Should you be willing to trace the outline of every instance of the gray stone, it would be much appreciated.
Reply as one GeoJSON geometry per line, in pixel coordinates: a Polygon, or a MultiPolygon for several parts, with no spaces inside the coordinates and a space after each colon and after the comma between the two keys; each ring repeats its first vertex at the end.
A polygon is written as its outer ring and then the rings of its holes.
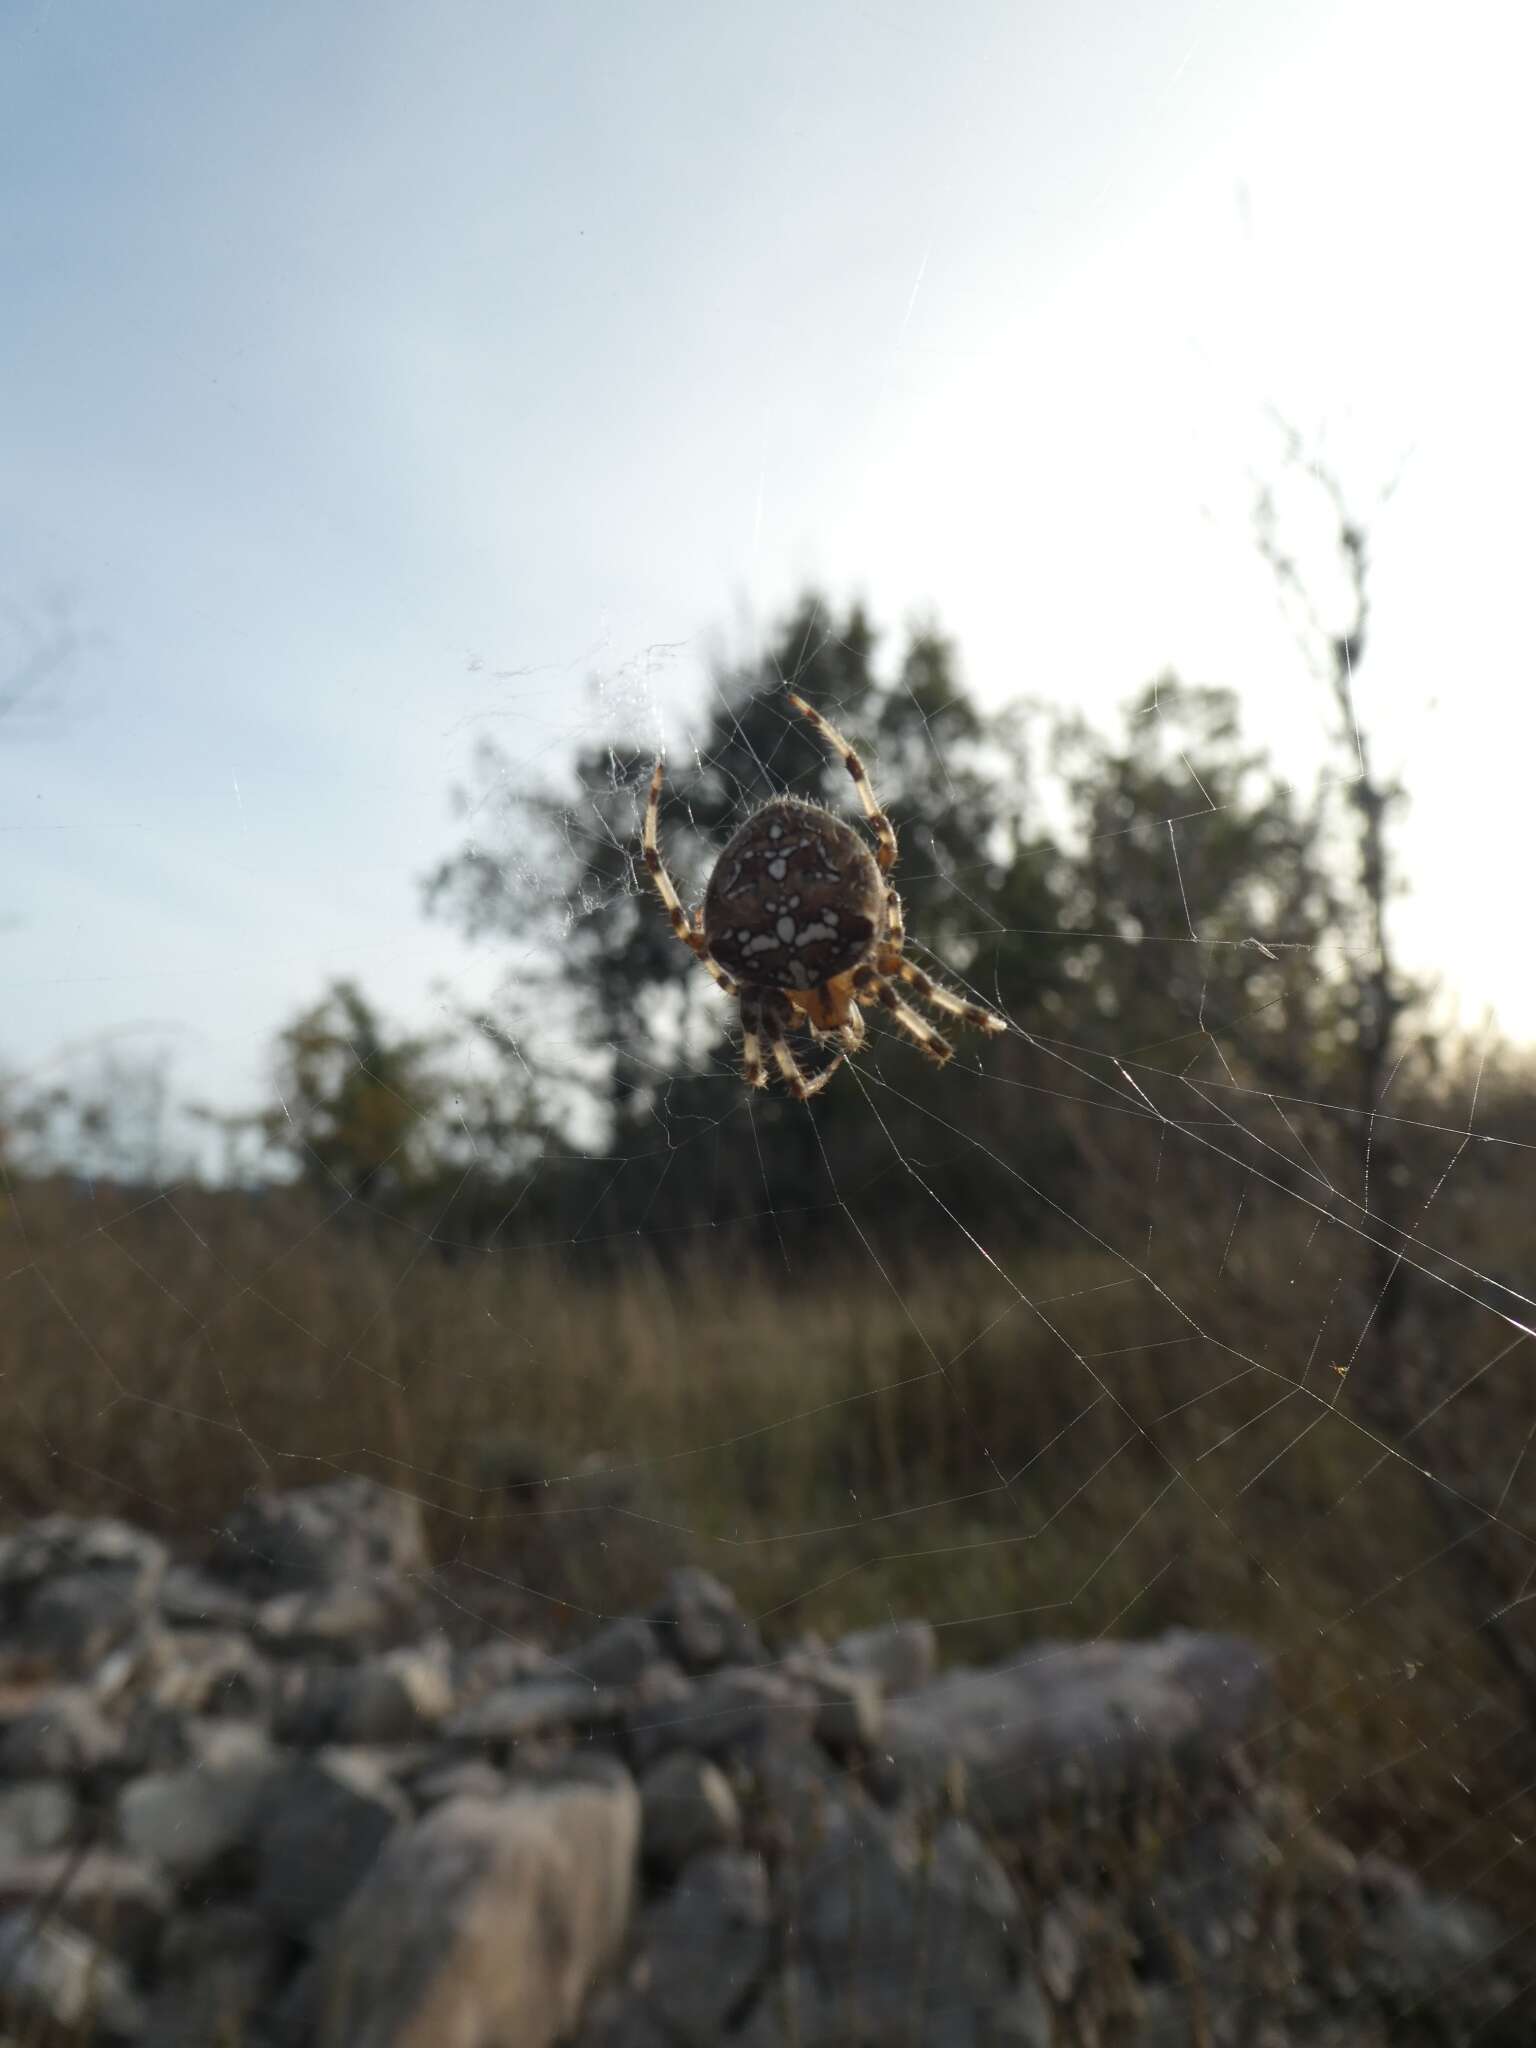
{"type": "Polygon", "coordinates": [[[817,1738],[836,1755],[872,1750],[881,1742],[884,1724],[884,1701],[879,1679],[870,1672],[851,1669],[829,1661],[814,1665],[809,1680],[817,1702],[814,1727],[817,1738]]]}
{"type": "Polygon", "coordinates": [[[717,1578],[695,1567],[679,1567],[668,1574],[664,1596],[654,1618],[661,1646],[689,1673],[703,1673],[726,1664],[753,1664],[762,1662],[765,1654],[756,1628],[744,1617],[734,1596],[717,1578]]]}
{"type": "Polygon", "coordinates": [[[251,1908],[238,1905],[218,1905],[187,1916],[173,1925],[159,1955],[159,1978],[146,2015],[140,2048],[222,2048],[222,2044],[246,2043],[255,2039],[253,2023],[279,1982],[282,1959],[282,1943],[251,1908]]]}
{"type": "Polygon", "coordinates": [[[112,1763],[121,1751],[121,1736],[105,1719],[88,1692],[79,1687],[58,1687],[41,1696],[35,1705],[8,1722],[0,1733],[0,1777],[21,1778],[72,1776],[92,1772],[112,1763]]]}
{"type": "Polygon", "coordinates": [[[0,1633],[4,1664],[78,1678],[91,1674],[113,1650],[137,1633],[150,1617],[166,1562],[165,1548],[153,1538],[121,1522],[105,1518],[90,1520],[61,1515],[35,1521],[0,1543],[0,1633]]]}
{"type": "Polygon", "coordinates": [[[715,1757],[742,1757],[750,1759],[773,1747],[794,1745],[809,1740],[817,1710],[812,1689],[771,1670],[735,1666],[715,1672],[697,1684],[685,1730],[689,1745],[715,1757]]]}
{"type": "Polygon", "coordinates": [[[770,1896],[766,1869],[759,1855],[724,1849],[700,1856],[688,1865],[672,1892],[647,1916],[635,1982],[642,1989],[645,2004],[683,2048],[708,2048],[720,2038],[729,2018],[743,2007],[767,1968],[770,1945],[770,1896]]]}
{"type": "Polygon", "coordinates": [[[403,1578],[426,1571],[428,1560],[421,1506],[413,1497],[360,1477],[349,1477],[302,1489],[252,1493],[229,1518],[217,1538],[208,1566],[215,1577],[260,1597],[313,1590],[383,1575],[403,1578]]]}
{"type": "Polygon", "coordinates": [[[594,1984],[618,1954],[632,1899],[640,1805],[631,1781],[614,1767],[605,1780],[525,1789],[497,1802],[455,1800],[436,1808],[391,1846],[341,1917],[324,1957],[319,2002],[319,2048],[541,2048],[569,2035],[594,1984]]]}
{"type": "Polygon", "coordinates": [[[662,1870],[675,1871],[697,1854],[733,1846],[741,1835],[741,1815],[730,1782],[715,1765],[686,1751],[675,1751],[652,1767],[641,1781],[643,1855],[646,1861],[662,1870]]]}
{"type": "Polygon", "coordinates": [[[373,1764],[340,1751],[323,1751],[313,1758],[290,1764],[269,1790],[257,1838],[257,1904],[272,1922],[297,1938],[315,1942],[373,1864],[387,1839],[410,1814],[405,1797],[373,1764]]]}
{"type": "Polygon", "coordinates": [[[545,1650],[537,1645],[497,1636],[460,1654],[455,1662],[454,1689],[461,1701],[468,1704],[492,1691],[538,1679],[553,1679],[571,1675],[545,1650]]]}
{"type": "Polygon", "coordinates": [[[408,1641],[419,1621],[418,1607],[408,1585],[387,1573],[379,1573],[306,1590],[275,1595],[261,1602],[251,1623],[256,1641],[274,1656],[291,1658],[317,1655],[357,1660],[387,1647],[408,1641]]]}
{"type": "Polygon", "coordinates": [[[254,1720],[267,1713],[273,1693],[273,1676],[267,1664],[244,1635],[228,1630],[186,1630],[171,1635],[167,1659],[154,1681],[152,1696],[155,1704],[181,1713],[254,1720]]]}
{"type": "Polygon", "coordinates": [[[1361,1859],[1359,1870],[1363,1921],[1356,1967],[1362,1985],[1391,2013],[1433,2019],[1437,2031],[1458,2039],[1494,2018],[1515,1988],[1507,1976],[1503,1931],[1492,1913],[1472,1901],[1428,1891],[1412,1873],[1371,1854],[1361,1859]]]}
{"type": "Polygon", "coordinates": [[[929,1833],[890,1818],[861,1800],[825,1802],[811,1838],[789,1860],[785,1882],[797,1898],[803,1951],[825,1992],[841,1994],[875,2025],[895,2030],[921,2016],[920,2039],[979,2045],[991,2015],[1018,1987],[1018,1961],[1026,1942],[1022,1909],[1001,1866],[968,1823],[950,1819],[929,1833]]]}
{"type": "Polygon", "coordinates": [[[731,1667],[713,1673],[681,1692],[653,1683],[626,1717],[637,1758],[644,1764],[675,1749],[690,1749],[719,1760],[752,1761],[768,1749],[808,1740],[817,1709],[810,1688],[769,1669],[731,1667]]]}
{"type": "Polygon", "coordinates": [[[662,1653],[655,1629],[641,1617],[623,1617],[612,1622],[562,1660],[564,1669],[603,1687],[632,1685],[659,1659],[662,1653]]]}
{"type": "Polygon", "coordinates": [[[162,1616],[174,1629],[239,1630],[249,1625],[254,1603],[238,1590],[189,1565],[173,1563],[167,1569],[159,1589],[159,1608],[162,1616]]]}
{"type": "Polygon", "coordinates": [[[497,1799],[505,1796],[510,1787],[504,1774],[482,1758],[472,1757],[445,1760],[435,1756],[429,1766],[409,1783],[410,1796],[418,1807],[425,1809],[453,1798],[497,1799]]]}
{"type": "Polygon", "coordinates": [[[280,1756],[260,1734],[237,1723],[211,1725],[216,1739],[204,1739],[197,1764],[168,1773],[151,1773],[128,1784],[119,1797],[117,1820],[119,1837],[130,1850],[157,1863],[181,1883],[208,1877],[226,1860],[253,1842],[266,1802],[286,1768],[280,1756]]]}
{"type": "Polygon", "coordinates": [[[964,1769],[967,1794],[990,1825],[1004,1832],[1019,1831],[1052,1801],[1086,1791],[1111,1796],[1149,1769],[1172,1764],[1188,1767],[1210,1766],[1251,1724],[1269,1691],[1262,1654],[1241,1639],[1174,1631],[1156,1641],[1039,1646],[1015,1661],[986,1670],[953,1672],[886,1708],[885,1748],[919,1777],[941,1778],[958,1758],[964,1769]]]}
{"type": "Polygon", "coordinates": [[[453,1692],[443,1661],[418,1648],[400,1648],[370,1660],[348,1673],[337,1704],[335,1739],[350,1744],[394,1744],[411,1742],[432,1732],[453,1710],[453,1692]]]}
{"type": "Polygon", "coordinates": [[[81,1856],[67,1850],[0,1863],[0,1914],[22,1909],[38,1909],[42,1918],[56,1917],[133,1962],[143,1959],[154,1946],[171,1911],[171,1894],[153,1869],[140,1860],[95,1847],[81,1856]]]}
{"type": "Polygon", "coordinates": [[[66,1786],[53,1779],[46,1778],[0,1786],[0,1860],[43,1854],[63,1846],[74,1833],[78,1808],[76,1798],[66,1786]]]}
{"type": "Polygon", "coordinates": [[[38,2030],[54,2028],[81,2033],[94,2027],[114,2041],[131,2039],[142,2033],[143,2011],[123,1965],[93,1940],[54,1919],[39,1918],[28,1910],[0,1916],[0,2016],[38,2030]]]}
{"type": "Polygon", "coordinates": [[[937,1636],[932,1624],[924,1620],[905,1620],[891,1622],[849,1634],[838,1641],[832,1652],[833,1660],[846,1668],[866,1672],[877,1679],[888,1698],[914,1691],[930,1682],[937,1667],[937,1636]]]}
{"type": "Polygon", "coordinates": [[[503,1747],[559,1729],[603,1724],[616,1720],[623,1711],[623,1701],[580,1679],[539,1679],[497,1690],[455,1716],[446,1725],[443,1732],[453,1742],[503,1747]]]}

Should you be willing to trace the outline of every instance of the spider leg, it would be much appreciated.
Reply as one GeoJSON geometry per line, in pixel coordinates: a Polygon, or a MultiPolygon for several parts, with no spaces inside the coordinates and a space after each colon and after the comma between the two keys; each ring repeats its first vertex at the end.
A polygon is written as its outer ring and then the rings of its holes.
{"type": "Polygon", "coordinates": [[[893,1021],[929,1058],[942,1065],[953,1056],[955,1048],[915,1010],[903,1001],[890,981],[872,968],[864,968],[855,979],[858,999],[865,1003],[877,1001],[890,1013],[893,1021]]]}
{"type": "Polygon", "coordinates": [[[664,764],[658,759],[651,779],[643,831],[643,857],[652,881],[666,908],[676,937],[690,949],[724,991],[733,997],[739,994],[737,984],[710,956],[704,934],[702,909],[696,911],[690,921],[662,860],[657,835],[664,764]]]}
{"type": "Polygon", "coordinates": [[[775,1028],[770,1026],[768,1042],[780,1073],[791,1096],[798,1101],[808,1100],[822,1091],[842,1063],[845,1055],[839,1052],[832,1061],[812,1078],[807,1079],[788,1043],[775,1028]]]}
{"type": "Polygon", "coordinates": [[[753,991],[743,996],[744,1064],[749,1084],[759,1086],[767,1084],[761,1061],[760,1043],[765,1039],[778,1071],[792,1097],[804,1101],[821,1092],[844,1059],[841,1052],[814,1077],[807,1079],[786,1039],[785,1033],[795,1014],[777,990],[762,992],[753,991]]]}
{"type": "Polygon", "coordinates": [[[766,1025],[763,999],[760,993],[746,990],[740,997],[740,1011],[743,1039],[743,1074],[748,1086],[756,1090],[766,1087],[768,1079],[762,1056],[762,1038],[766,1025]]]}
{"type": "Polygon", "coordinates": [[[1002,1033],[1008,1029],[1007,1020],[997,1013],[961,997],[937,983],[907,959],[902,958],[897,969],[902,979],[911,986],[919,997],[940,1014],[990,1034],[1002,1033]]]}
{"type": "Polygon", "coordinates": [[[708,963],[702,932],[692,926],[663,862],[658,843],[659,807],[664,774],[664,762],[658,758],[652,774],[645,811],[642,839],[643,858],[652,882],[668,913],[675,936],[693,952],[708,963]]]}
{"type": "Polygon", "coordinates": [[[823,715],[792,691],[789,696],[790,704],[810,722],[824,742],[839,754],[850,777],[854,781],[867,818],[877,841],[877,862],[882,873],[888,872],[897,859],[898,847],[894,826],[875,798],[864,763],[849,743],[823,715]]]}

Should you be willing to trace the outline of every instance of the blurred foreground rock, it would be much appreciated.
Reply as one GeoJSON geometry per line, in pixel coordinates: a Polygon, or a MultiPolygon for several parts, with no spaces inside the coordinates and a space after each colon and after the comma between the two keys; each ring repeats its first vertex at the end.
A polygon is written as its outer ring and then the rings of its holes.
{"type": "Polygon", "coordinates": [[[242,1504],[203,1561],[169,1560],[160,1543],[120,1522],[53,1517],[0,1539],[0,2040],[135,2043],[147,2048],[715,2048],[1044,2048],[1056,2042],[1334,2047],[1526,2040],[1517,1945],[1487,1912],[1329,1838],[1290,1792],[1260,1775],[1250,1747],[1270,1709],[1264,1660],[1244,1641],[1178,1630],[1154,1642],[1036,1644],[998,1667],[938,1672],[935,1631],[919,1620],[862,1631],[838,1644],[766,1641],[721,1582],[692,1567],[671,1572],[647,1612],[611,1618],[574,1645],[464,1636],[459,1611],[438,1613],[419,1513],[402,1495],[351,1479],[242,1504]]]}

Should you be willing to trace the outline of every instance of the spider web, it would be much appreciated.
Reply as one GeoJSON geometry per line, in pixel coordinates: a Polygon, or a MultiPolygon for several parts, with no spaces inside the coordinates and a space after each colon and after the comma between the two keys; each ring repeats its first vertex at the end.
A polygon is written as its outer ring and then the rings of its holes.
{"type": "MultiPolygon", "coordinates": [[[[663,843],[690,908],[724,835],[697,793],[708,784],[739,820],[777,784],[858,809],[786,713],[779,745],[715,745],[723,699],[668,645],[486,678],[519,771],[466,815],[493,889],[551,908],[556,936],[436,958],[446,993],[422,1028],[467,1010],[489,1027],[445,1055],[462,1106],[439,1207],[427,1214],[318,1173],[307,1190],[223,1169],[218,1144],[113,1147],[82,1123],[48,1160],[67,1174],[7,1170],[0,1254],[0,1374],[14,1421],[3,1475],[7,1515],[111,1509],[197,1545],[246,1488],[360,1472],[420,1501],[431,1521],[445,1625],[567,1645],[613,1615],[650,1611],[667,1569],[688,1562],[720,1574],[778,1649],[889,1617],[925,1616],[955,1664],[1188,1628],[1251,1638],[1271,1661],[1275,1695],[1255,1742],[1262,1772],[1359,1853],[1380,1851],[1447,1895],[1495,1904],[1523,1969],[1536,1910],[1536,1429],[1530,1236],[1536,1157],[1528,1065],[1496,1040],[1467,1052],[1435,1011],[1403,1022],[1373,1098],[1268,1079],[1241,1047],[1252,1021],[1208,999],[1228,955],[1248,950],[1286,970],[1278,1009],[1374,969],[1369,931],[1318,958],[1277,918],[1234,935],[1213,909],[1226,816],[1191,764],[1182,798],[1135,819],[1178,919],[1137,933],[999,923],[973,874],[945,863],[872,742],[850,729],[897,818],[911,957],[1011,1023],[997,1048],[964,1033],[940,1075],[872,1009],[868,1044],[811,1106],[744,1090],[729,1005],[701,974],[648,985],[645,1015],[592,1043],[559,955],[618,922],[672,944],[635,852],[653,751],[670,760],[663,843]],[[1098,1017],[1091,970],[1047,1023],[1021,1016],[996,965],[1006,941],[1131,961],[1184,988],[1177,1037],[1149,1043],[1098,1017]],[[489,1144],[471,1106],[508,1084],[521,1090],[495,1214],[471,1228],[463,1202],[489,1144]],[[537,785],[560,846],[610,856],[578,886],[524,826],[537,785]],[[642,1107],[619,1147],[601,1103],[616,1074],[642,1107]],[[581,789],[566,764],[613,739],[605,778],[581,789]]],[[[188,970],[157,946],[163,903],[132,903],[108,957],[79,962],[67,933],[40,943],[51,984],[116,977],[126,1018],[178,1012],[188,970]]],[[[359,919],[376,870],[347,837],[304,840],[276,877],[244,869],[238,887],[277,890],[294,931],[326,883],[359,919]]],[[[264,969],[211,954],[227,1039],[245,1041],[264,969]]],[[[28,692],[82,636],[54,617],[26,622],[13,672],[28,692]]],[[[914,714],[940,787],[976,765],[944,705],[914,714]]],[[[1276,683],[1243,703],[1261,737],[1290,747],[1295,695],[1276,683]]],[[[244,760],[262,753],[254,734],[217,795],[221,820],[245,831],[244,760]]],[[[397,1157],[444,1128],[401,1087],[397,1157]]],[[[70,1070],[28,1050],[12,1076],[25,1102],[70,1070]]],[[[380,927],[359,976],[386,989],[400,965],[380,927]]],[[[825,619],[780,681],[812,689],[825,619]]],[[[456,769],[481,723],[479,701],[442,739],[456,769]]],[[[1445,923],[1419,952],[1466,960],[1465,933],[1445,923]]],[[[134,1076],[113,1066],[103,1084],[121,1124],[134,1076]]],[[[21,776],[7,825],[22,841],[34,794],[21,776]]],[[[1062,795],[1041,768],[1034,792],[1053,831],[1062,795]]],[[[1330,851],[1341,877],[1355,856],[1343,828],[1330,851]]],[[[1176,730],[1156,692],[1145,724],[1176,730]]],[[[1335,794],[1366,778],[1358,748],[1335,794]]]]}
{"type": "MultiPolygon", "coordinates": [[[[937,1078],[876,1008],[867,1047],[837,1075],[838,1113],[743,1089],[727,999],[695,975],[669,1025],[609,1041],[602,1051],[644,1089],[650,1135],[617,1154],[570,1122],[530,1157],[487,1245],[465,1235],[450,1200],[436,1218],[401,1220],[345,1189],[316,1209],[171,1183],[128,1194],[108,1184],[61,1208],[57,1188],[13,1180],[6,1289],[35,1486],[192,1534],[217,1519],[219,1488],[362,1471],[422,1501],[446,1556],[445,1613],[556,1643],[652,1601],[669,1565],[692,1562],[722,1575],[778,1644],[898,1615],[925,1615],[956,1662],[1184,1627],[1250,1636],[1273,1661],[1277,1697],[1260,1736],[1268,1770],[1360,1851],[1383,1850],[1443,1891],[1498,1901],[1514,1939],[1536,1918],[1526,1837],[1535,1802],[1526,1624],[1536,1572],[1529,1345],[1536,1318],[1516,1253],[1536,1162],[1516,1068],[1416,1079],[1405,1053],[1371,1108],[1240,1080],[1203,969],[1178,1052],[1011,1025],[1000,1059],[969,1036],[937,1078]],[[1072,1145],[1069,1198],[1033,1147],[1024,1105],[1072,1145]],[[557,1177],[572,1224],[556,1236],[522,1228],[535,1189],[557,1177]],[[791,1188],[768,1133],[792,1129],[803,1155],[791,1188]],[[54,1361],[51,1400],[20,1367],[41,1352],[54,1361]]],[[[631,826],[615,881],[558,905],[569,934],[624,907],[666,929],[637,854],[649,748],[614,760],[604,791],[559,806],[566,845],[605,835],[616,795],[631,826]]],[[[1205,841],[1222,820],[1191,767],[1194,804],[1153,820],[1187,927],[1107,943],[1206,961],[1222,948],[1295,949],[1283,931],[1202,938],[1205,841]]],[[[570,1017],[522,1005],[511,976],[492,999],[500,1038],[542,1074],[590,1079],[570,1017]]],[[[663,844],[689,816],[689,784],[724,772],[736,816],[765,795],[771,763],[750,747],[747,776],[686,744],[671,749],[678,795],[663,844]]],[[[967,963],[929,950],[909,913],[912,955],[948,984],[1008,1016],[987,948],[1015,934],[978,926],[967,963]]],[[[663,722],[654,669],[642,664],[602,697],[600,713],[663,722]]],[[[553,882],[515,837],[501,878],[546,893],[553,882]]],[[[901,882],[926,876],[921,820],[901,818],[901,882]]],[[[920,720],[936,760],[948,753],[943,709],[920,720]]],[[[941,886],[968,903],[966,874],[943,872],[941,886]]],[[[817,795],[812,757],[790,784],[817,795]]]]}

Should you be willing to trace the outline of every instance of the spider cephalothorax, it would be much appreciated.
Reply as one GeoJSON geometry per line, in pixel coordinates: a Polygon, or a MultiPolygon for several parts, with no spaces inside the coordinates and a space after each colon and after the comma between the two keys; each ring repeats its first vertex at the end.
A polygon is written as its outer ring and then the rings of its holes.
{"type": "Polygon", "coordinates": [[[901,901],[887,877],[898,853],[894,828],[874,798],[863,763],[845,740],[814,708],[792,693],[788,700],[841,757],[858,790],[877,844],[874,854],[853,828],[821,807],[788,797],[773,799],[748,818],[728,843],[712,870],[702,911],[690,921],[662,863],[657,836],[664,763],[658,760],[651,781],[643,835],[644,859],[678,936],[741,1006],[744,1074],[752,1087],[767,1084],[761,1049],[765,1039],[790,1092],[801,1100],[819,1091],[865,1036],[861,1006],[879,1002],[926,1054],[942,1065],[954,1048],[899,996],[893,982],[904,981],[936,1011],[992,1033],[1006,1029],[1005,1019],[940,987],[905,957],[901,901]],[[808,1081],[786,1040],[797,1021],[841,1046],[836,1059],[808,1081]]]}

